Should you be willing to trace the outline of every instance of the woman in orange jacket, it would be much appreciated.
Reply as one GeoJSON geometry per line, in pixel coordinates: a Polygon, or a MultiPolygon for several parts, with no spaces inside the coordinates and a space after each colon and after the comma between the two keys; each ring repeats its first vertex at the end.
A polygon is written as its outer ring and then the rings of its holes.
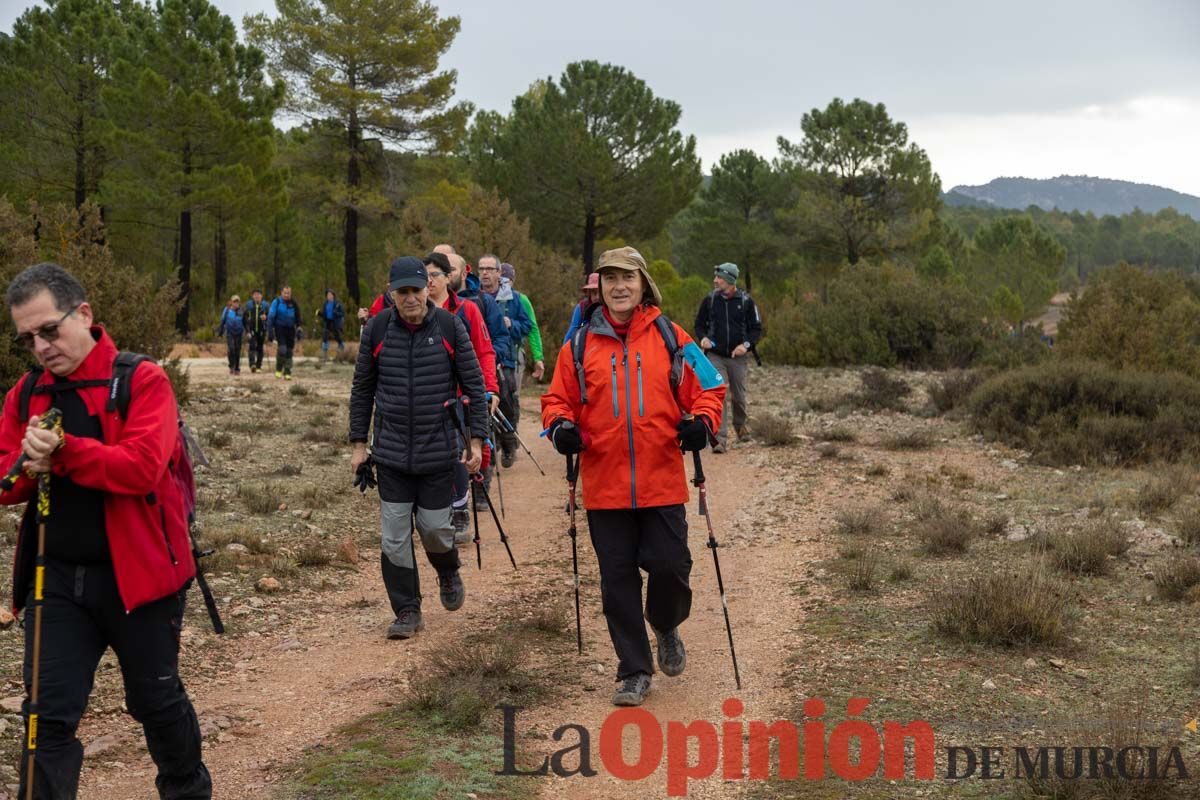
{"type": "Polygon", "coordinates": [[[691,339],[684,330],[660,315],[661,296],[640,253],[631,247],[603,252],[599,260],[601,302],[592,308],[588,321],[560,351],[552,385],[542,400],[542,421],[556,450],[569,457],[578,454],[590,535],[600,567],[603,609],[618,659],[616,705],[640,705],[649,691],[653,666],[644,619],[649,622],[658,641],[658,667],[670,677],[682,673],[686,653],[677,627],[688,617],[691,604],[690,567],[685,506],[689,493],[681,452],[704,449],[720,426],[725,386],[706,389],[679,355],[691,339]],[[643,618],[641,569],[648,574],[643,618]]]}

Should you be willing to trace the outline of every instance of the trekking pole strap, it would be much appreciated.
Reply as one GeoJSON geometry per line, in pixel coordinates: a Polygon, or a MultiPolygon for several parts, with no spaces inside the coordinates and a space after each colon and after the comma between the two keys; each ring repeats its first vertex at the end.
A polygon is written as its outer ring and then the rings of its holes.
{"type": "Polygon", "coordinates": [[[694,473],[693,484],[699,487],[705,483],[705,479],[702,466],[700,451],[696,449],[693,453],[694,473]]]}

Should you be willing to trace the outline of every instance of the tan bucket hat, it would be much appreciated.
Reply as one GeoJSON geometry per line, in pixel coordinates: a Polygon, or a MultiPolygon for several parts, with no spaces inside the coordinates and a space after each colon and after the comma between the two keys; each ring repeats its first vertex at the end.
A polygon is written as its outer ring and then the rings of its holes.
{"type": "Polygon", "coordinates": [[[606,268],[615,268],[640,272],[649,288],[649,296],[643,296],[643,302],[661,307],[662,301],[661,294],[649,272],[644,258],[635,248],[627,246],[606,251],[601,254],[596,266],[596,273],[606,268]]]}

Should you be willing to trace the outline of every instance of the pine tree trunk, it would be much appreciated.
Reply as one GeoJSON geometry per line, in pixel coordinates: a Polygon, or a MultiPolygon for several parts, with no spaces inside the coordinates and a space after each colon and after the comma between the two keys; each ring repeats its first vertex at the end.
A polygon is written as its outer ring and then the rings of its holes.
{"type": "Polygon", "coordinates": [[[189,329],[190,283],[192,259],[192,236],[191,211],[188,202],[190,191],[189,179],[192,171],[190,143],[185,143],[183,151],[183,164],[184,184],[181,190],[184,204],[179,216],[179,259],[177,273],[177,278],[180,286],[179,293],[180,304],[176,316],[176,329],[182,335],[186,335],[189,329]]]}
{"type": "Polygon", "coordinates": [[[273,233],[273,246],[272,267],[270,291],[270,297],[276,296],[280,287],[282,267],[282,258],[280,242],[279,219],[277,215],[274,220],[273,233]]]}
{"type": "Polygon", "coordinates": [[[594,252],[596,236],[596,218],[594,213],[589,212],[586,217],[585,226],[583,248],[584,274],[585,281],[590,272],[594,271],[595,256],[594,252]]]}
{"type": "Polygon", "coordinates": [[[223,300],[225,296],[227,287],[228,263],[223,211],[218,210],[217,217],[217,227],[214,237],[214,272],[215,298],[218,306],[223,305],[223,300]]]}
{"type": "Polygon", "coordinates": [[[344,263],[345,277],[348,294],[356,307],[361,304],[360,300],[357,252],[358,213],[354,205],[357,201],[357,189],[361,182],[358,160],[359,133],[352,114],[352,121],[347,134],[349,153],[347,176],[347,183],[350,188],[348,205],[345,212],[344,229],[344,263]]]}

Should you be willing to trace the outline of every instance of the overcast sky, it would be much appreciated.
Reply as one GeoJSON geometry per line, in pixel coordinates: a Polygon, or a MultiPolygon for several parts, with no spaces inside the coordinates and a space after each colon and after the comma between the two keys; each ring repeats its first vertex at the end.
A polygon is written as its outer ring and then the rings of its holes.
{"type": "MultiPolygon", "coordinates": [[[[591,58],[621,64],[646,81],[657,95],[677,101],[683,108],[682,130],[695,135],[706,172],[722,153],[744,146],[774,158],[776,135],[798,140],[801,114],[838,96],[885,103],[893,117],[908,123],[912,139],[927,151],[945,186],[982,183],[998,176],[1050,177],[1061,174],[1085,174],[1158,184],[1200,196],[1200,0],[1016,0],[987,4],[949,0],[869,0],[845,1],[725,0],[610,0],[597,4],[544,0],[441,0],[440,11],[461,16],[462,30],[444,62],[458,71],[458,96],[486,109],[508,111],[512,98],[539,78],[560,75],[567,62],[591,58]]],[[[274,0],[213,0],[239,24],[244,13],[274,12],[274,0]]],[[[6,30],[29,0],[0,0],[0,29],[6,30]]]]}

